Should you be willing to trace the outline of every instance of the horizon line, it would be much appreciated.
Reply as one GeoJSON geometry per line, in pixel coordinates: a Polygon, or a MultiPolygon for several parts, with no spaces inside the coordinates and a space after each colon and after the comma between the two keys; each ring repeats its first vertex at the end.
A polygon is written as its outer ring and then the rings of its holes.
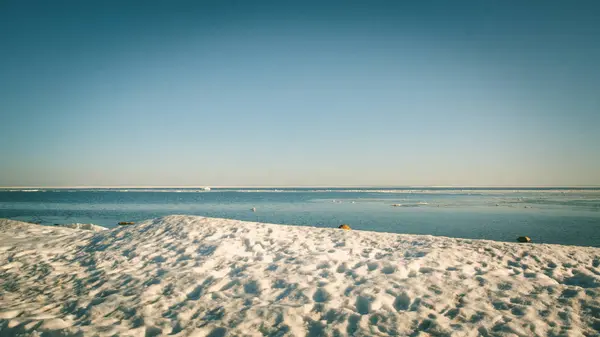
{"type": "Polygon", "coordinates": [[[197,188],[201,189],[206,188],[238,188],[242,189],[251,188],[404,188],[408,189],[421,188],[505,188],[562,188],[600,188],[600,185],[408,185],[404,186],[398,185],[178,185],[87,185],[76,185],[74,186],[0,186],[0,189],[114,189],[119,188],[140,189],[161,188],[165,189],[186,188],[197,188]]]}

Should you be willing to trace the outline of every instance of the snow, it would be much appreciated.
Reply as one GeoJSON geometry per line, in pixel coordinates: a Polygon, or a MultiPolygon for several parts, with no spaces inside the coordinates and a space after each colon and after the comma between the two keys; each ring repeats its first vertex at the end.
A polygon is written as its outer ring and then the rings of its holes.
{"type": "Polygon", "coordinates": [[[177,336],[494,336],[591,336],[600,334],[600,248],[514,243],[278,225],[190,216],[170,216],[98,232],[36,225],[0,219],[0,335],[34,335],[46,333],[53,335],[144,336],[170,335],[177,336]]]}

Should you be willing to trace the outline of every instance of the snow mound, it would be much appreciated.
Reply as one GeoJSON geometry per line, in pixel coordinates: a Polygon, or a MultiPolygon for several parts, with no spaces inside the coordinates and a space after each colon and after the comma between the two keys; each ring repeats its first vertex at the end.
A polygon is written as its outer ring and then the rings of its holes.
{"type": "Polygon", "coordinates": [[[277,225],[190,216],[171,216],[143,222],[137,225],[96,232],[41,226],[0,219],[0,335],[38,334],[46,332],[50,335],[199,336],[511,336],[597,335],[600,330],[600,248],[508,243],[488,241],[277,225]]]}

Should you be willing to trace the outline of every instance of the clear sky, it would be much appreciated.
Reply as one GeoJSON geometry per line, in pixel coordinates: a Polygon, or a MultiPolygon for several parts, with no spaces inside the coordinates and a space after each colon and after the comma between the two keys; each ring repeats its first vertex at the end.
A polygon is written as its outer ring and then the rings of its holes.
{"type": "Polygon", "coordinates": [[[4,0],[0,2],[0,186],[263,185],[364,185],[547,186],[600,185],[600,1],[585,1],[397,1],[271,1],[40,1],[4,0]]]}

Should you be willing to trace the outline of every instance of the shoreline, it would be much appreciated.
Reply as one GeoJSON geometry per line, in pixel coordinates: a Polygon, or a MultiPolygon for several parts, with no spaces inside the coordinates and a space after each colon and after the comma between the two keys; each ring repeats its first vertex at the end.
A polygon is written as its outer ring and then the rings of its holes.
{"type": "MultiPolygon", "coordinates": [[[[117,224],[110,226],[99,225],[92,223],[68,223],[58,224],[50,223],[46,224],[30,222],[19,220],[0,218],[0,221],[7,220],[29,225],[56,228],[63,228],[80,230],[96,232],[106,230],[117,230],[121,228],[134,227],[139,224],[158,219],[168,218],[174,216],[180,216],[209,219],[265,225],[272,226],[276,226],[291,227],[296,229],[321,230],[339,230],[336,226],[326,227],[322,227],[311,225],[302,225],[282,223],[259,222],[230,218],[219,218],[197,215],[173,214],[156,218],[143,220],[127,225],[121,225],[117,224]]],[[[402,233],[379,231],[355,228],[350,228],[353,232],[389,235],[396,235],[427,238],[432,239],[453,240],[469,243],[473,241],[492,244],[497,243],[523,245],[538,245],[568,247],[583,248],[600,249],[600,247],[570,244],[552,243],[548,243],[532,241],[525,243],[517,241],[518,237],[513,241],[505,241],[489,239],[475,238],[456,237],[444,235],[422,234],[402,233]]]]}

